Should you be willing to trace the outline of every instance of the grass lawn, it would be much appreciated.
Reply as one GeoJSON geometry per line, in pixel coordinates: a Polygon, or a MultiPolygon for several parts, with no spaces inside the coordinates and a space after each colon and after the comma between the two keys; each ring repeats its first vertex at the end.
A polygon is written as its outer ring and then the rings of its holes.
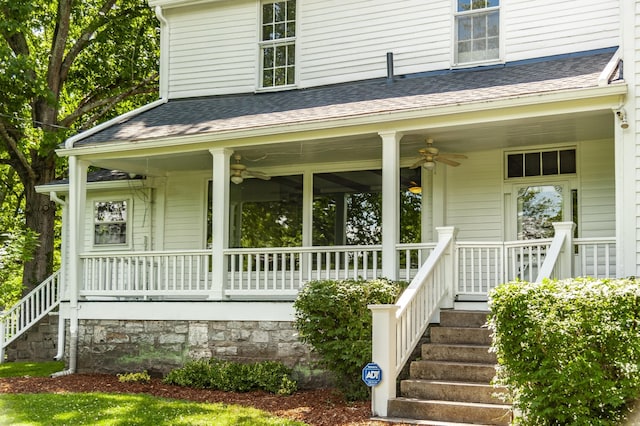
{"type": "MultiPolygon", "coordinates": [[[[268,413],[252,408],[234,405],[199,403],[187,401],[159,398],[144,394],[75,393],[0,394],[0,425],[25,426],[68,426],[72,425],[113,426],[133,426],[144,425],[155,426],[174,425],[197,426],[201,425],[276,426],[306,426],[301,422],[275,417],[268,413]]],[[[26,363],[13,362],[0,365],[0,377],[45,376],[64,369],[63,362],[26,363]]]]}
{"type": "Polygon", "coordinates": [[[0,364],[0,378],[5,377],[21,377],[25,376],[38,377],[46,377],[56,372],[64,370],[65,366],[63,361],[52,361],[48,362],[40,362],[36,363],[30,362],[11,362],[0,364]]]}
{"type": "Polygon", "coordinates": [[[206,426],[210,425],[267,426],[304,426],[305,423],[274,417],[267,413],[251,408],[232,405],[198,403],[158,398],[142,394],[69,393],[63,394],[8,394],[0,395],[0,425],[27,426],[89,425],[102,426],[126,426],[143,425],[156,426],[165,425],[206,426]]]}

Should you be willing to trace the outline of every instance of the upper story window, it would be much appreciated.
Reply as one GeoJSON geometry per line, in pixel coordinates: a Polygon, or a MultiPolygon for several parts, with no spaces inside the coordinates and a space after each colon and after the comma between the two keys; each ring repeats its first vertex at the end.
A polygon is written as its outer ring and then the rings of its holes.
{"type": "Polygon", "coordinates": [[[457,7],[455,17],[456,44],[455,49],[455,60],[456,64],[490,61],[499,59],[499,0],[457,0],[457,7]]]}
{"type": "Polygon", "coordinates": [[[265,1],[262,6],[262,20],[260,45],[261,55],[261,88],[269,88],[287,86],[295,84],[295,58],[296,4],[295,0],[285,0],[283,1],[265,1]]]}

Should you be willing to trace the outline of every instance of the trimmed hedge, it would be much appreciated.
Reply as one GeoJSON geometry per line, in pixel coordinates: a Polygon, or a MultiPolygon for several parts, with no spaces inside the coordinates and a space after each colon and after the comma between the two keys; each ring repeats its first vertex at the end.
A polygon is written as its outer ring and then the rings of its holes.
{"type": "Polygon", "coordinates": [[[541,283],[511,282],[498,287],[490,293],[491,316],[488,323],[494,334],[493,347],[497,354],[499,366],[496,382],[509,388],[514,407],[520,410],[522,418],[517,419],[523,425],[614,425],[624,419],[630,403],[640,395],[640,281],[634,279],[602,280],[582,278],[570,280],[546,280],[541,283]]]}
{"type": "Polygon", "coordinates": [[[295,325],[303,342],[310,344],[320,357],[320,365],[333,373],[337,385],[349,401],[369,398],[369,390],[361,379],[362,368],[372,359],[372,315],[367,306],[371,304],[393,304],[406,286],[405,283],[395,282],[384,279],[375,280],[329,280],[311,281],[304,286],[294,304],[295,312],[295,325]]]}

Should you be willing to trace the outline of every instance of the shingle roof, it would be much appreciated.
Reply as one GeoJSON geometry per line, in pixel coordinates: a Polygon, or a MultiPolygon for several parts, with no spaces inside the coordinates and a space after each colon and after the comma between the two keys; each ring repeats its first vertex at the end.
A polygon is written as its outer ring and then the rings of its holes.
{"type": "Polygon", "coordinates": [[[115,141],[142,141],[146,139],[258,128],[275,125],[294,124],[389,112],[396,112],[421,108],[429,108],[565,90],[597,87],[599,75],[612,57],[615,48],[505,64],[496,66],[415,74],[396,78],[391,84],[384,78],[305,89],[276,92],[175,99],[78,141],[74,146],[83,146],[115,141]]]}

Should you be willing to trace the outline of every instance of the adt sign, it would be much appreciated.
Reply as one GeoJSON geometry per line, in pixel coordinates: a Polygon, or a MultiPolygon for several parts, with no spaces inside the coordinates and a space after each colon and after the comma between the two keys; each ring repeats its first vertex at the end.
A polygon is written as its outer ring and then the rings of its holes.
{"type": "Polygon", "coordinates": [[[362,369],[362,379],[367,386],[372,387],[377,385],[381,382],[382,378],[382,371],[379,365],[375,363],[369,363],[362,369]]]}

